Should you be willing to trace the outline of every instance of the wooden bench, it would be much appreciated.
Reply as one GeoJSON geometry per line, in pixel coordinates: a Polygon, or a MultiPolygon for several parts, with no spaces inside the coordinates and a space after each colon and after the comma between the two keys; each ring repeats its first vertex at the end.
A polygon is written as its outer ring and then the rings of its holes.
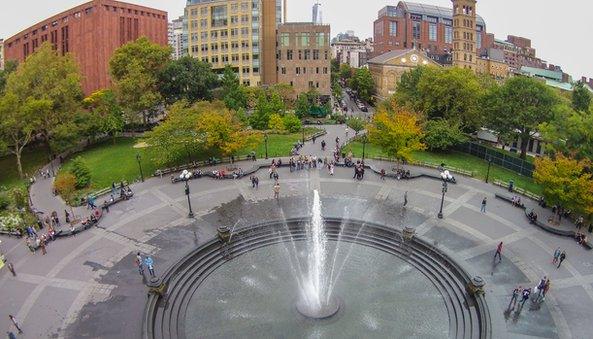
{"type": "MultiPolygon", "coordinates": [[[[497,193],[496,192],[495,197],[506,202],[511,203],[509,204],[514,204],[513,199],[506,196],[497,193]]],[[[517,206],[518,205],[514,205],[515,207],[520,208],[524,210],[527,208],[525,206],[522,202],[521,205],[517,206]]]]}

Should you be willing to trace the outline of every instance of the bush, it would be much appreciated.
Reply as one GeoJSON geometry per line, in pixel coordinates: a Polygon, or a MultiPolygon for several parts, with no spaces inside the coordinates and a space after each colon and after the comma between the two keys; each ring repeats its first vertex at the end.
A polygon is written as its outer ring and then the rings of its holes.
{"type": "Polygon", "coordinates": [[[10,206],[11,200],[9,195],[8,192],[0,192],[0,211],[7,210],[10,206]]]}
{"type": "Polygon", "coordinates": [[[302,128],[302,123],[300,119],[294,114],[290,113],[292,114],[286,114],[283,119],[283,123],[286,130],[287,130],[291,133],[295,133],[299,132],[302,128]]]}
{"type": "Polygon", "coordinates": [[[9,231],[13,231],[22,229],[24,224],[22,219],[18,214],[14,213],[8,213],[10,214],[1,215],[0,218],[0,229],[2,230],[9,231]]]}
{"type": "Polygon", "coordinates": [[[76,183],[77,181],[75,177],[72,173],[60,173],[56,178],[54,184],[54,188],[60,195],[66,199],[72,195],[76,189],[76,183]]]}
{"type": "Polygon", "coordinates": [[[89,169],[87,165],[81,157],[78,157],[73,160],[71,172],[74,176],[76,181],[75,186],[78,190],[86,187],[90,184],[91,180],[91,174],[89,169]]]}
{"type": "Polygon", "coordinates": [[[24,188],[13,188],[10,193],[11,199],[13,203],[16,208],[21,209],[26,208],[28,205],[28,191],[24,188]]]}
{"type": "Polygon", "coordinates": [[[464,142],[468,139],[466,137],[462,132],[459,123],[451,123],[444,119],[439,119],[437,120],[432,120],[427,122],[425,126],[425,135],[423,141],[427,146],[430,151],[445,151],[450,149],[455,146],[464,142]]]}
{"type": "Polygon", "coordinates": [[[280,133],[284,132],[286,130],[284,122],[282,118],[279,114],[272,114],[269,121],[268,125],[269,129],[274,131],[280,133]]]}

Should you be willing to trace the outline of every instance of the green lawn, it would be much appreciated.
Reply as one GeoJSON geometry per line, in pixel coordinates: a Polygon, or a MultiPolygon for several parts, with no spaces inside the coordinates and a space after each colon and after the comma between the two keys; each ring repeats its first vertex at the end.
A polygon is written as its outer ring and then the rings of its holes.
{"type": "MultiPolygon", "coordinates": [[[[453,151],[448,153],[436,153],[423,151],[413,153],[414,160],[434,164],[439,164],[444,163],[448,166],[454,167],[474,172],[474,176],[479,179],[485,179],[488,167],[488,163],[480,158],[467,154],[453,151]]],[[[490,180],[492,181],[497,179],[507,182],[512,179],[517,187],[523,188],[537,194],[541,194],[542,190],[541,186],[535,183],[532,178],[522,176],[514,172],[492,164],[490,171],[490,180]]],[[[387,156],[380,147],[367,143],[365,151],[367,157],[387,156]]],[[[351,150],[356,157],[361,157],[363,146],[361,142],[354,142],[346,146],[346,151],[351,150]]]]}
{"type": "MultiPolygon", "coordinates": [[[[288,156],[295,143],[302,139],[302,133],[296,133],[292,134],[288,134],[282,135],[274,134],[268,135],[268,157],[277,157],[288,156]]],[[[262,158],[265,157],[265,142],[263,141],[254,149],[250,149],[245,152],[245,155],[252,151],[255,150],[258,158],[262,158]]],[[[306,137],[314,134],[320,131],[320,129],[313,127],[305,127],[305,135],[306,137]]]]}
{"type": "MultiPolygon", "coordinates": [[[[13,155],[0,158],[0,187],[3,186],[7,188],[13,187],[17,185],[21,185],[25,183],[25,181],[20,179],[18,173],[16,159],[13,155]]],[[[25,150],[22,156],[23,173],[30,175],[34,173],[49,161],[45,150],[43,149],[36,148],[25,150]]]]}

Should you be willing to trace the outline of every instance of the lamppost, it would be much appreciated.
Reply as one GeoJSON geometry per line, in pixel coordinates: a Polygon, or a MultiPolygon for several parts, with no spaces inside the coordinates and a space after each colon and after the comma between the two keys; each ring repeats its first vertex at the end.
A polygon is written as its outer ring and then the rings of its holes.
{"type": "Polygon", "coordinates": [[[440,210],[438,214],[438,218],[441,219],[443,219],[443,209],[445,194],[447,191],[447,189],[448,185],[446,180],[443,180],[442,183],[442,198],[440,206],[440,210]]]}
{"type": "Polygon", "coordinates": [[[185,170],[181,173],[180,177],[185,183],[185,193],[187,197],[189,211],[188,216],[188,218],[194,218],[194,215],[192,209],[190,196],[190,192],[189,181],[192,177],[192,173],[186,170],[185,170]]]}
{"type": "Polygon", "coordinates": [[[268,159],[268,135],[266,131],[264,136],[265,142],[265,159],[268,159]]]}
{"type": "Polygon", "coordinates": [[[141,179],[142,182],[144,182],[144,177],[142,168],[141,163],[141,157],[139,153],[138,154],[137,152],[136,157],[138,163],[141,179]]]}
{"type": "Polygon", "coordinates": [[[302,143],[304,146],[305,140],[305,129],[303,125],[302,130],[302,143]]]}
{"type": "Polygon", "coordinates": [[[364,163],[365,157],[365,153],[367,138],[366,134],[364,134],[363,137],[363,146],[362,159],[364,163]]]}
{"type": "Polygon", "coordinates": [[[486,177],[485,182],[488,183],[490,170],[492,161],[492,159],[490,156],[488,159],[488,164],[487,173],[486,177]]]}

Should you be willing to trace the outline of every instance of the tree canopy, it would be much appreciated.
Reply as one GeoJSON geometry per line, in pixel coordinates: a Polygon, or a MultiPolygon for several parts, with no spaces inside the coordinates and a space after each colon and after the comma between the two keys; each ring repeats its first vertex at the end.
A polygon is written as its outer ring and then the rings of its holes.
{"type": "Polygon", "coordinates": [[[573,108],[577,111],[583,112],[587,112],[591,105],[591,96],[590,91],[586,89],[584,84],[579,80],[574,86],[572,94],[572,104],[573,108]]]}
{"type": "Polygon", "coordinates": [[[223,91],[223,98],[224,102],[228,108],[233,110],[238,111],[242,109],[246,109],[248,105],[248,98],[246,94],[239,81],[239,78],[231,66],[227,65],[224,70],[224,72],[221,80],[223,91]]]}
{"type": "Polygon", "coordinates": [[[191,103],[202,100],[212,100],[212,91],[218,84],[218,79],[212,70],[210,64],[189,56],[186,56],[179,59],[168,62],[159,75],[159,86],[160,92],[167,103],[171,104],[180,100],[185,100],[191,103]]]}
{"type": "Polygon", "coordinates": [[[372,102],[375,91],[375,85],[374,80],[371,73],[369,69],[365,68],[359,68],[355,70],[354,74],[350,80],[350,87],[355,90],[356,90],[360,98],[366,102],[372,102]]]}
{"type": "Polygon", "coordinates": [[[425,135],[423,141],[429,150],[434,151],[446,151],[457,145],[462,143],[467,140],[466,136],[463,133],[458,122],[451,122],[444,119],[438,119],[427,121],[424,127],[425,135]]]}

